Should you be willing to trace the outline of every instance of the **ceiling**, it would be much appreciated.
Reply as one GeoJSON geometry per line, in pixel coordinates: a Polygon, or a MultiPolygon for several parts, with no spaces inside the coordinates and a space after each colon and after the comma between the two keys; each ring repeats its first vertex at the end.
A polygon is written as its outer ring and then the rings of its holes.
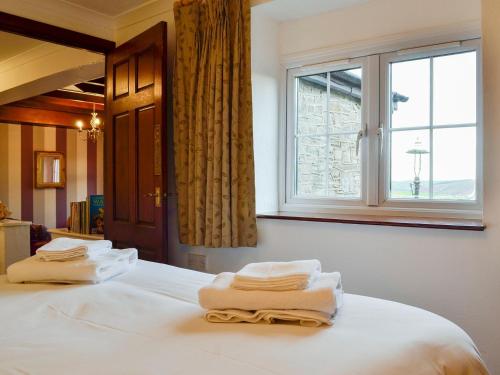
{"type": "Polygon", "coordinates": [[[88,81],[74,84],[70,86],[65,87],[60,90],[64,91],[78,94],[93,95],[99,96],[104,99],[105,89],[105,77],[101,77],[88,81]]]}
{"type": "Polygon", "coordinates": [[[296,19],[341,9],[368,2],[370,0],[273,0],[254,7],[255,9],[278,21],[284,21],[296,19]]]}
{"type": "MultiPolygon", "coordinates": [[[[284,21],[336,10],[348,7],[369,1],[370,0],[253,0],[252,3],[256,4],[263,3],[255,7],[263,11],[270,17],[279,21],[284,21]]],[[[116,16],[150,2],[155,0],[62,0],[63,2],[74,4],[108,16],[116,16]]]]}
{"type": "Polygon", "coordinates": [[[65,2],[74,4],[109,16],[116,16],[127,11],[142,5],[146,3],[151,2],[151,0],[64,0],[65,2]]]}
{"type": "Polygon", "coordinates": [[[0,31],[0,62],[1,62],[9,58],[31,49],[43,43],[38,40],[24,37],[13,34],[0,31]]]}
{"type": "Polygon", "coordinates": [[[89,121],[91,112],[97,112],[101,117],[104,116],[104,77],[76,84],[62,89],[49,92],[36,96],[0,106],[0,122],[9,123],[65,127],[74,129],[77,122],[83,120],[84,128],[89,128],[89,121]]]}

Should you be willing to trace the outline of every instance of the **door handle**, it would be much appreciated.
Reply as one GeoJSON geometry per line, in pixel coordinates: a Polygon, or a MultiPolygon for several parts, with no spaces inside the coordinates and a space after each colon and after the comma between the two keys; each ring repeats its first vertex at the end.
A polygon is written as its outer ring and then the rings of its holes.
{"type": "Polygon", "coordinates": [[[161,207],[161,191],[160,187],[155,187],[155,192],[153,193],[148,193],[144,194],[144,197],[153,198],[154,196],[155,200],[155,207],[161,207]]]}

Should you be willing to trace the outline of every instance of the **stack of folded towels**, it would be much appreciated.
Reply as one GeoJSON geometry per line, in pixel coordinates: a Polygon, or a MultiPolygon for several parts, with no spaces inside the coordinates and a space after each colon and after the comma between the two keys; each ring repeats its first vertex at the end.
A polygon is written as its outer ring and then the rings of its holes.
{"type": "Polygon", "coordinates": [[[288,262],[269,262],[249,264],[236,273],[225,272],[217,275],[211,284],[200,289],[199,294],[199,304],[207,310],[205,317],[208,322],[227,322],[272,323],[286,321],[297,322],[301,325],[317,327],[323,324],[332,325],[332,319],[337,309],[341,306],[343,293],[342,289],[341,276],[339,272],[327,273],[321,273],[321,263],[317,260],[304,260],[288,262]]]}
{"type": "Polygon", "coordinates": [[[61,237],[55,239],[38,249],[35,255],[13,264],[7,268],[7,277],[10,283],[99,283],[128,271],[137,264],[138,254],[137,249],[112,249],[111,241],[103,240],[95,241],[61,237]]]}

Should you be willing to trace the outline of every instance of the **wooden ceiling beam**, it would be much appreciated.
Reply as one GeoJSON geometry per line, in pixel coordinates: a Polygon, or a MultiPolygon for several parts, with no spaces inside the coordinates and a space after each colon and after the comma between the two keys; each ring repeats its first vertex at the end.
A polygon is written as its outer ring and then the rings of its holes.
{"type": "Polygon", "coordinates": [[[39,96],[11,103],[8,105],[19,107],[34,108],[65,112],[80,113],[84,114],[92,112],[94,104],[97,112],[104,112],[104,104],[98,103],[92,103],[68,99],[45,96],[39,96]]]}
{"type": "Polygon", "coordinates": [[[103,86],[105,85],[105,78],[103,77],[99,77],[101,78],[98,78],[88,81],[89,82],[95,83],[99,84],[103,86]]]}
{"type": "MultiPolygon", "coordinates": [[[[79,120],[83,121],[87,128],[90,127],[89,123],[91,117],[89,113],[85,114],[81,114],[35,108],[18,107],[10,105],[0,106],[0,123],[29,125],[48,126],[71,128],[75,130],[75,123],[79,120]]],[[[103,118],[103,113],[99,113],[100,117],[103,118]]]]}
{"type": "Polygon", "coordinates": [[[104,85],[94,84],[92,83],[82,82],[74,85],[86,93],[91,93],[95,94],[104,95],[104,85]]]}
{"type": "Polygon", "coordinates": [[[115,48],[115,42],[96,37],[71,30],[33,20],[10,14],[4,12],[0,12],[0,30],[28,37],[55,43],[71,47],[78,48],[101,53],[107,53],[115,48]]]}
{"type": "Polygon", "coordinates": [[[43,94],[43,96],[55,97],[60,98],[80,101],[94,103],[99,103],[104,104],[104,96],[100,96],[87,94],[63,90],[57,90],[43,94]]]}

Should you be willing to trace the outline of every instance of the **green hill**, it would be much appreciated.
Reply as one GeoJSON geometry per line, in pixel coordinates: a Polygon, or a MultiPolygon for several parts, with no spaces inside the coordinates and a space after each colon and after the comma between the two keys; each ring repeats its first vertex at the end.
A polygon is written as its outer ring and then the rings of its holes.
{"type": "MultiPolygon", "coordinates": [[[[434,182],[434,199],[440,199],[451,200],[464,199],[471,200],[475,198],[475,180],[469,180],[437,181],[434,182]]],[[[411,181],[392,181],[391,194],[393,198],[408,198],[412,197],[410,185],[411,181]]],[[[420,193],[420,198],[428,198],[429,191],[428,186],[428,181],[422,181],[420,193]]]]}

